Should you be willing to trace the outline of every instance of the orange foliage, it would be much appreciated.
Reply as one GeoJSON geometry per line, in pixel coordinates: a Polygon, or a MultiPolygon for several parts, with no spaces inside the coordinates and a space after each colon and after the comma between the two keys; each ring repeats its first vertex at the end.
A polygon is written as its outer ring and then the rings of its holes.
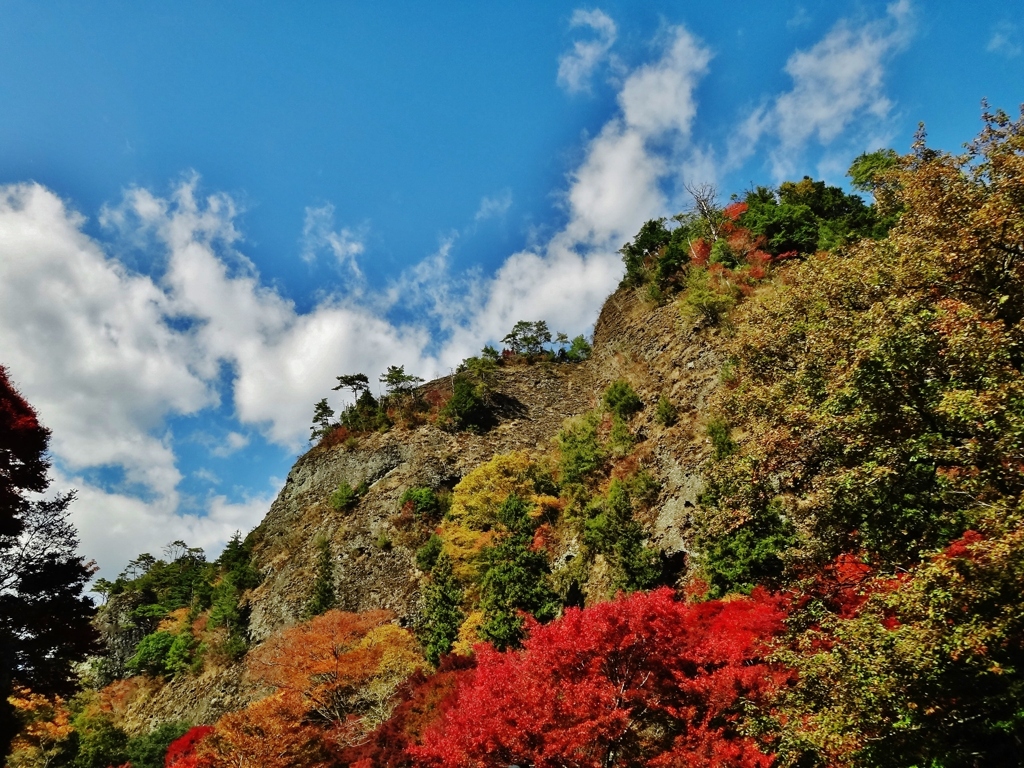
{"type": "Polygon", "coordinates": [[[328,757],[321,738],[321,730],[305,722],[305,708],[301,696],[289,691],[281,691],[238,712],[230,713],[221,718],[210,735],[200,742],[196,750],[197,764],[214,768],[292,768],[297,765],[306,768],[327,768],[328,757]]]}
{"type": "Polygon", "coordinates": [[[292,696],[324,723],[338,723],[354,712],[382,715],[391,694],[403,680],[423,663],[410,632],[389,623],[393,615],[383,610],[359,614],[333,610],[300,625],[287,629],[267,642],[254,656],[252,664],[255,677],[292,696]]]}
{"type": "Polygon", "coordinates": [[[21,730],[12,742],[10,759],[7,765],[47,765],[61,749],[60,744],[74,732],[70,722],[70,713],[59,695],[51,698],[32,692],[26,688],[16,687],[13,694],[8,700],[14,709],[16,718],[23,724],[21,730]]]}

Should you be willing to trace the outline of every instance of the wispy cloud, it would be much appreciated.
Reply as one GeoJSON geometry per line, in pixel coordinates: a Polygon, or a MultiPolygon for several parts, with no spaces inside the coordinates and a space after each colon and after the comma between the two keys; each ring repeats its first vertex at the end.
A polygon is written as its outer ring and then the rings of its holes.
{"type": "Polygon", "coordinates": [[[986,51],[1010,58],[1014,58],[1020,56],[1023,50],[1019,27],[1010,21],[1002,20],[994,25],[991,36],[986,47],[986,51]]]}
{"type": "Polygon", "coordinates": [[[563,54],[559,59],[557,81],[564,88],[571,93],[589,90],[591,86],[591,79],[598,68],[607,61],[611,60],[611,50],[617,36],[617,27],[612,18],[599,9],[590,10],[576,9],[570,19],[570,28],[577,29],[581,28],[590,30],[594,36],[585,40],[576,40],[571,50],[563,54]]]}
{"type": "Polygon", "coordinates": [[[474,222],[479,222],[494,218],[499,218],[503,216],[508,212],[512,205],[512,195],[511,190],[506,189],[499,195],[494,197],[484,196],[481,200],[479,207],[474,217],[474,222]]]}
{"type": "Polygon", "coordinates": [[[232,431],[228,433],[222,442],[211,449],[211,454],[220,458],[224,458],[229,456],[248,446],[250,442],[250,437],[241,433],[232,431]]]}
{"type": "Polygon", "coordinates": [[[795,159],[811,140],[826,146],[857,123],[867,121],[872,127],[890,117],[893,106],[884,89],[886,68],[891,58],[906,46],[913,32],[913,11],[909,0],[900,0],[889,5],[885,17],[859,24],[842,19],[812,48],[792,54],[784,69],[792,77],[793,87],[752,111],[739,128],[729,147],[725,165],[734,169],[752,155],[762,139],[768,138],[775,144],[770,153],[775,174],[780,177],[792,172],[795,159]]]}
{"type": "Polygon", "coordinates": [[[301,255],[304,261],[309,262],[315,261],[319,253],[324,250],[329,250],[340,266],[348,268],[355,277],[361,278],[362,274],[358,264],[357,257],[364,252],[363,234],[348,228],[335,229],[335,208],[333,204],[327,203],[320,207],[306,207],[301,243],[302,247],[301,255]]]}

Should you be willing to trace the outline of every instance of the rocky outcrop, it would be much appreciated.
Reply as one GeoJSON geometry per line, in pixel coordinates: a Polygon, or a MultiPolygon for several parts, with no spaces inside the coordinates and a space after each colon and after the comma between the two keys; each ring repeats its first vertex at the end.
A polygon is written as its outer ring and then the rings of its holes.
{"type": "MultiPolygon", "coordinates": [[[[632,291],[619,291],[608,299],[596,324],[592,359],[580,364],[541,363],[499,368],[493,387],[498,408],[496,425],[484,434],[449,434],[429,424],[367,435],[340,445],[314,447],[297,461],[263,521],[252,533],[254,561],[264,579],[246,598],[252,640],[260,643],[281,627],[299,621],[312,590],[320,536],[328,540],[335,565],[335,584],[339,607],[353,612],[387,608],[404,624],[415,622],[420,590],[426,576],[415,564],[416,541],[403,536],[395,521],[402,493],[410,487],[453,488],[467,472],[498,454],[516,450],[546,452],[566,419],[598,407],[603,390],[616,379],[626,379],[646,404],[630,425],[640,434],[637,457],[660,482],[660,494],[645,521],[650,541],[678,565],[685,561],[691,515],[703,486],[701,469],[711,450],[705,435],[709,399],[719,384],[721,330],[683,316],[675,305],[654,306],[632,291]],[[343,483],[368,486],[356,505],[345,512],[333,509],[328,498],[343,483]],[[664,427],[655,418],[655,405],[665,395],[678,409],[678,423],[664,427]]],[[[150,694],[131,719],[137,729],[149,722],[178,719],[206,723],[260,695],[239,665],[173,681],[150,694]]],[[[590,580],[600,583],[603,558],[598,557],[590,580]]],[[[452,386],[443,378],[425,385],[427,389],[452,386]]]]}

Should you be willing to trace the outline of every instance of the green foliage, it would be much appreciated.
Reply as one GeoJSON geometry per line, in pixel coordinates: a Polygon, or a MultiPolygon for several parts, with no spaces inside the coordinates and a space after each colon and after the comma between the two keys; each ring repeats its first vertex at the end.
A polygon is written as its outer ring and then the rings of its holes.
{"type": "Polygon", "coordinates": [[[389,393],[401,394],[407,394],[415,387],[422,383],[423,379],[417,376],[405,373],[404,366],[389,366],[387,370],[378,380],[385,385],[389,393]]]}
{"type": "Polygon", "coordinates": [[[672,427],[678,422],[678,411],[675,405],[663,393],[659,398],[655,412],[655,420],[664,427],[672,427]]]}
{"type": "Polygon", "coordinates": [[[71,764],[75,768],[107,768],[124,764],[128,758],[127,748],[129,739],[123,730],[114,725],[112,717],[107,714],[88,714],[84,712],[77,715],[72,722],[78,737],[77,749],[71,764]]]}
{"type": "Polygon", "coordinates": [[[627,455],[633,449],[635,442],[635,438],[626,421],[615,413],[612,418],[612,424],[607,443],[608,448],[613,456],[620,457],[627,455]]]}
{"type": "Polygon", "coordinates": [[[161,723],[148,733],[132,737],[128,741],[125,748],[125,752],[132,768],[164,768],[166,755],[169,745],[190,730],[191,726],[185,723],[171,721],[161,723]]]}
{"type": "Polygon", "coordinates": [[[160,675],[167,672],[168,655],[176,639],[172,633],[164,631],[157,631],[144,637],[137,647],[134,655],[127,663],[128,668],[135,673],[142,674],[160,675]]]}
{"type": "Polygon", "coordinates": [[[329,500],[330,505],[336,512],[343,512],[351,510],[357,503],[361,495],[359,490],[351,485],[346,481],[342,481],[334,492],[330,495],[329,500]]]}
{"type": "Polygon", "coordinates": [[[426,519],[438,519],[444,511],[444,506],[441,499],[435,491],[428,487],[412,487],[405,490],[399,500],[399,506],[404,507],[410,503],[415,516],[426,519]]]}
{"type": "Polygon", "coordinates": [[[617,572],[615,586],[625,591],[633,591],[653,587],[661,576],[662,568],[657,551],[643,544],[644,530],[633,517],[631,496],[627,485],[617,480],[613,480],[606,497],[592,503],[585,526],[584,539],[588,546],[607,556],[617,572]]]}
{"type": "Polygon", "coordinates": [[[536,358],[545,353],[545,344],[550,344],[552,340],[552,335],[545,321],[530,322],[521,320],[517,322],[511,331],[502,339],[502,343],[506,345],[511,352],[517,355],[522,355],[528,358],[536,358]]]}
{"type": "Polygon", "coordinates": [[[386,413],[377,400],[367,388],[356,397],[355,402],[343,409],[339,417],[340,425],[353,432],[385,431],[392,425],[386,413]]]}
{"type": "Polygon", "coordinates": [[[167,652],[164,668],[169,675],[176,676],[190,669],[193,661],[193,655],[196,643],[190,632],[186,630],[175,636],[174,640],[167,652]]]}
{"type": "Polygon", "coordinates": [[[211,596],[211,582],[215,579],[216,567],[207,563],[202,549],[189,547],[181,540],[169,544],[164,548],[167,559],[158,559],[147,553],[143,553],[130,562],[109,590],[111,594],[118,594],[128,591],[138,593],[141,599],[135,615],[140,618],[159,618],[169,611],[182,607],[204,608],[208,606],[211,596]]]}
{"type": "Polygon", "coordinates": [[[541,621],[547,621],[554,617],[559,606],[557,597],[546,581],[549,570],[545,553],[531,550],[534,524],[529,516],[529,506],[515,495],[510,495],[499,508],[497,515],[506,531],[497,544],[484,553],[486,567],[481,583],[481,604],[486,618],[480,628],[480,635],[490,641],[500,650],[518,645],[523,636],[522,611],[541,621]]]}
{"type": "Polygon", "coordinates": [[[432,534],[425,544],[422,545],[416,552],[415,559],[419,569],[425,571],[431,571],[434,567],[441,553],[443,546],[443,539],[436,534],[432,534]]]}
{"type": "Polygon", "coordinates": [[[622,284],[629,287],[636,287],[648,283],[657,286],[666,286],[690,261],[690,242],[699,226],[700,216],[681,214],[673,218],[680,226],[670,230],[666,226],[666,219],[662,218],[648,221],[642,227],[631,243],[627,243],[620,249],[626,269],[622,284]]]}
{"type": "Polygon", "coordinates": [[[233,583],[238,589],[245,590],[256,588],[262,580],[259,573],[252,565],[252,543],[247,539],[243,539],[240,532],[236,531],[228,542],[217,562],[222,571],[230,577],[233,583]]]}
{"type": "Polygon", "coordinates": [[[605,407],[616,416],[623,420],[627,420],[643,408],[643,404],[639,397],[627,381],[621,379],[612,383],[605,391],[602,398],[605,407]]]}
{"type": "Polygon", "coordinates": [[[420,637],[423,643],[426,657],[432,664],[437,664],[441,656],[450,652],[458,635],[458,631],[465,617],[461,607],[463,593],[453,573],[451,560],[445,553],[441,552],[431,573],[431,582],[424,588],[421,615],[420,637]]]}
{"type": "Polygon", "coordinates": [[[309,618],[322,614],[335,607],[336,603],[336,594],[334,585],[335,577],[334,561],[329,542],[326,538],[321,536],[315,542],[318,553],[315,571],[313,589],[304,609],[304,617],[309,618]]]}
{"type": "Polygon", "coordinates": [[[337,377],[338,385],[332,388],[332,391],[338,391],[344,388],[352,391],[354,399],[358,400],[361,393],[368,391],[369,387],[369,381],[367,375],[360,373],[342,375],[337,377]]]}
{"type": "Polygon", "coordinates": [[[870,153],[863,153],[854,160],[847,173],[851,180],[851,186],[858,190],[865,192],[873,192],[885,172],[896,168],[898,164],[898,155],[893,149],[880,149],[870,153]]]}
{"type": "Polygon", "coordinates": [[[703,268],[692,268],[687,271],[685,283],[685,294],[682,307],[688,313],[697,315],[712,324],[718,324],[736,304],[735,292],[728,287],[724,286],[713,280],[708,270],[703,268]]]}
{"type": "Polygon", "coordinates": [[[841,188],[829,186],[805,176],[800,182],[783,182],[777,190],[760,187],[748,194],[745,201],[749,207],[739,221],[754,234],[764,237],[766,249],[773,254],[792,252],[807,254],[835,248],[863,237],[876,237],[884,235],[884,228],[879,228],[880,221],[874,209],[866,205],[859,196],[846,194],[841,188]]]}
{"type": "Polygon", "coordinates": [[[714,418],[708,424],[706,430],[708,436],[711,441],[714,452],[714,459],[721,460],[731,455],[736,449],[736,445],[731,436],[731,430],[728,422],[721,418],[714,418]]]}
{"type": "Polygon", "coordinates": [[[557,440],[560,450],[560,468],[563,483],[577,484],[582,483],[603,466],[606,456],[598,438],[599,415],[595,413],[590,413],[568,421],[558,435],[557,440]]]}
{"type": "Polygon", "coordinates": [[[556,358],[561,361],[573,363],[581,362],[588,359],[592,353],[592,348],[590,344],[583,335],[579,335],[570,340],[565,333],[558,333],[556,339],[556,343],[559,347],[556,358]]]}
{"type": "Polygon", "coordinates": [[[703,552],[701,568],[711,587],[711,596],[720,597],[732,592],[749,593],[756,585],[777,586],[781,583],[785,568],[784,553],[796,544],[793,528],[784,522],[777,512],[770,511],[708,541],[701,541],[703,552]]]}
{"type": "Polygon", "coordinates": [[[457,374],[454,379],[452,396],[438,413],[438,425],[451,432],[465,431],[475,433],[484,432],[494,421],[482,392],[483,386],[475,383],[466,374],[457,374]]]}
{"type": "Polygon", "coordinates": [[[335,414],[334,410],[330,407],[326,398],[323,398],[315,404],[314,408],[313,423],[311,427],[310,442],[314,441],[321,437],[333,428],[333,421],[335,414]]]}

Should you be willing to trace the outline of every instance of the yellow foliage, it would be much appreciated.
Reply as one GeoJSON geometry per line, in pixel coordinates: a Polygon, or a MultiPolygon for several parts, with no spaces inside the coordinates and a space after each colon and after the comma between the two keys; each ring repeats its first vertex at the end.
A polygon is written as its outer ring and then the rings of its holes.
{"type": "Polygon", "coordinates": [[[444,551],[451,559],[455,576],[463,582],[473,582],[479,574],[479,555],[494,539],[494,528],[501,528],[496,515],[498,509],[510,494],[515,494],[532,505],[537,505],[538,501],[532,477],[534,462],[524,451],[499,455],[474,469],[462,479],[453,492],[451,509],[439,532],[444,541],[444,551]]]}
{"type": "Polygon", "coordinates": [[[533,462],[525,452],[514,452],[496,456],[491,460],[479,466],[466,475],[455,488],[449,518],[470,530],[485,531],[497,523],[495,512],[510,494],[514,493],[525,500],[534,501],[534,485],[531,475],[533,462]]]}
{"type": "Polygon", "coordinates": [[[479,630],[485,618],[484,612],[480,610],[476,610],[471,612],[459,628],[458,636],[452,648],[453,652],[462,655],[471,655],[473,652],[473,647],[483,641],[479,634],[479,630]]]}

